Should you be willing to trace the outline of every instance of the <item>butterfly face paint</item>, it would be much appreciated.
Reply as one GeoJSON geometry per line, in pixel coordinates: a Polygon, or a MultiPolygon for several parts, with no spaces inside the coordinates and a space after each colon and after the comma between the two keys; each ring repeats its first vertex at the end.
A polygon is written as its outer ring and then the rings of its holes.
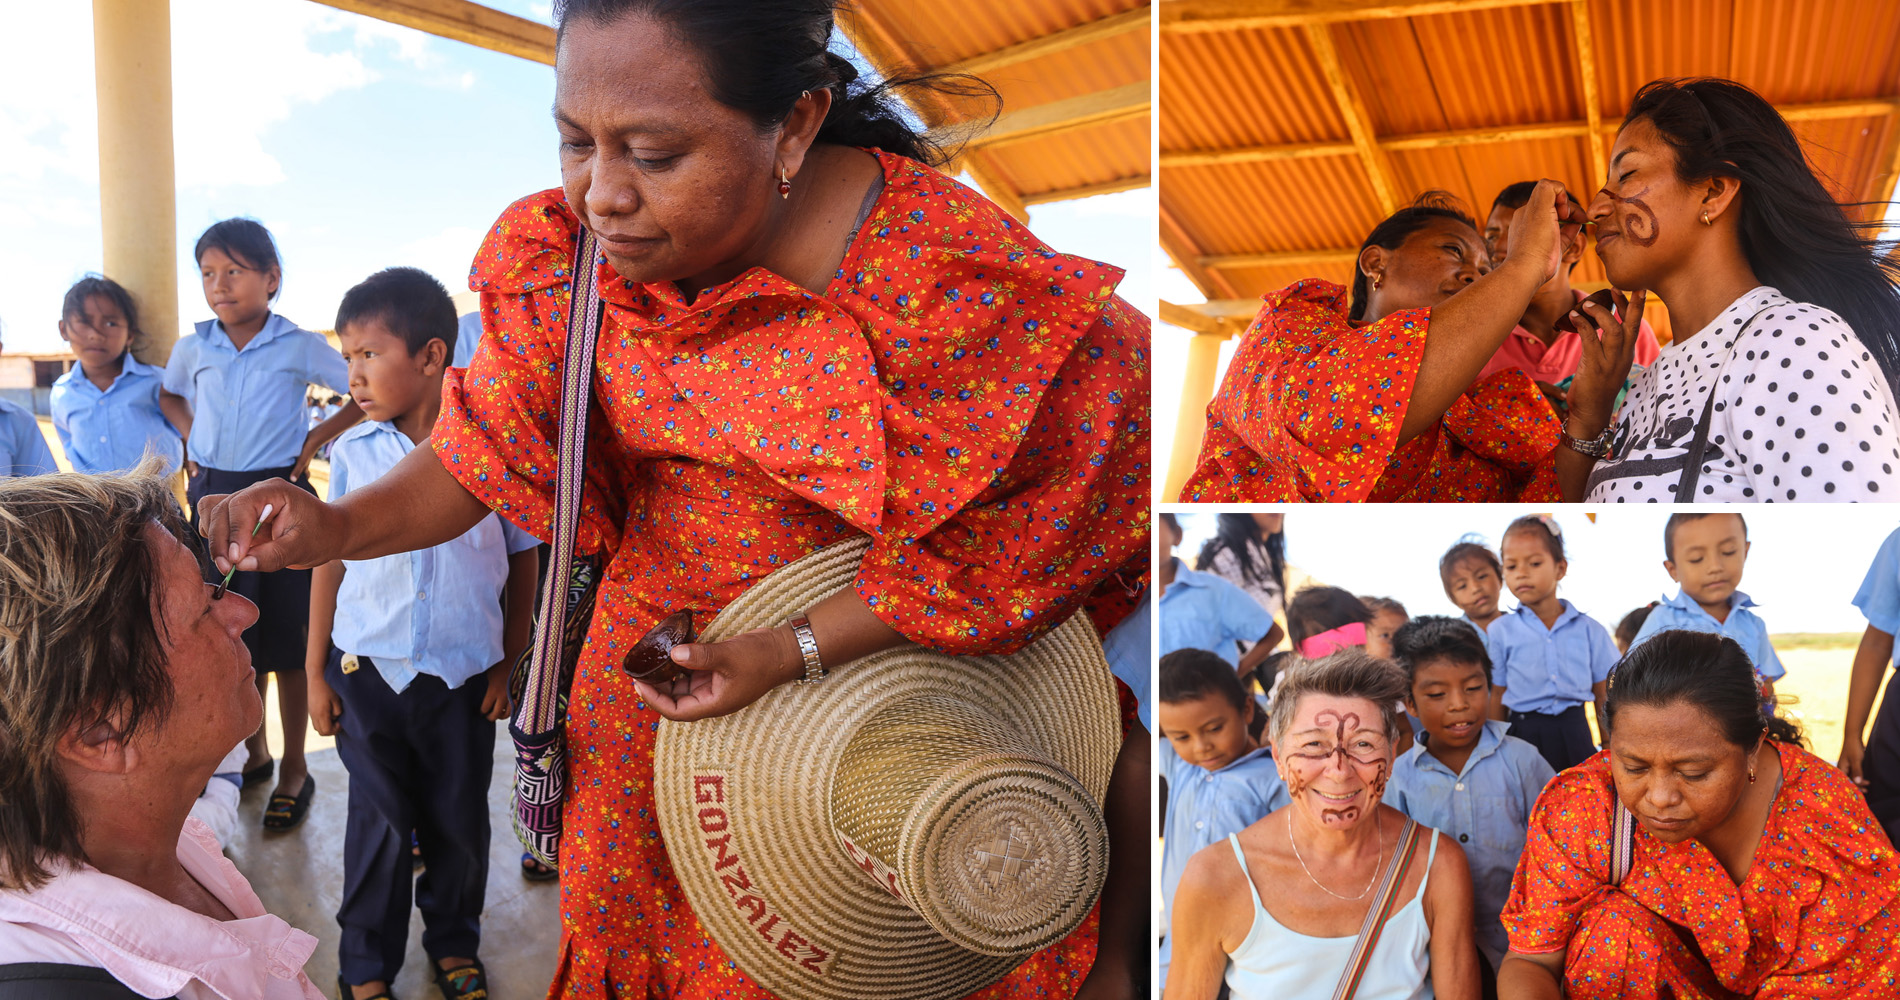
{"type": "Polygon", "coordinates": [[[1275,748],[1287,765],[1282,769],[1292,800],[1313,805],[1315,801],[1305,799],[1305,792],[1314,791],[1321,823],[1325,825],[1352,825],[1380,802],[1391,771],[1391,745],[1382,732],[1370,732],[1357,711],[1323,707],[1283,752],[1275,748]],[[1336,806],[1327,803],[1349,797],[1350,801],[1336,806]],[[1322,789],[1317,787],[1322,781],[1332,787],[1322,789]]]}

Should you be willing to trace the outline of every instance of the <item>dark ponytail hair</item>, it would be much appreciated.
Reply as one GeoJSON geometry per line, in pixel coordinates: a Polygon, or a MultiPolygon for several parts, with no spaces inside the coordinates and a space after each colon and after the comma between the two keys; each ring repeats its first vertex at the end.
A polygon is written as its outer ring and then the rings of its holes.
{"type": "Polygon", "coordinates": [[[1728,742],[1745,750],[1753,748],[1765,729],[1772,740],[1802,747],[1805,741],[1797,725],[1764,710],[1751,660],[1733,639],[1710,633],[1673,629],[1655,634],[1631,650],[1613,670],[1608,683],[1606,711],[1612,733],[1616,728],[1614,720],[1620,707],[1630,705],[1658,707],[1683,702],[1699,708],[1714,720],[1728,742]]]}
{"type": "Polygon", "coordinates": [[[832,90],[832,106],[816,138],[820,142],[880,149],[939,166],[955,156],[957,143],[947,144],[912,127],[895,95],[898,91],[934,91],[957,101],[986,100],[992,105],[988,120],[972,123],[978,130],[993,122],[1002,102],[994,88],[974,76],[937,74],[862,82],[855,65],[829,50],[839,0],[558,0],[553,16],[560,31],[576,20],[603,26],[628,16],[643,16],[663,23],[702,57],[715,100],[751,117],[762,131],[782,125],[804,91],[832,90]]]}
{"type": "Polygon", "coordinates": [[[1635,95],[1622,127],[1644,118],[1677,153],[1676,177],[1689,184],[1720,175],[1741,181],[1739,236],[1744,255],[1757,277],[1794,299],[1820,305],[1840,315],[1854,330],[1891,385],[1900,378],[1900,296],[1893,285],[1900,280],[1900,264],[1887,255],[1891,247],[1874,236],[1883,222],[1853,223],[1811,170],[1793,132],[1768,101],[1743,85],[1720,78],[1660,79],[1644,85],[1635,95]]]}
{"type": "MultiPolygon", "coordinates": [[[[1411,205],[1397,211],[1374,227],[1359,247],[1359,255],[1367,248],[1375,245],[1390,250],[1398,248],[1408,237],[1434,218],[1453,219],[1477,231],[1477,225],[1462,209],[1456,197],[1442,190],[1432,190],[1420,194],[1411,205]]],[[[1361,321],[1365,319],[1368,284],[1365,274],[1358,267],[1356,253],[1354,264],[1355,273],[1351,289],[1350,321],[1361,321]]]]}
{"type": "Polygon", "coordinates": [[[1285,590],[1285,538],[1284,531],[1265,536],[1253,515],[1245,513],[1222,513],[1217,516],[1216,535],[1205,542],[1199,555],[1198,565],[1210,568],[1215,556],[1222,550],[1233,551],[1244,581],[1273,579],[1284,598],[1285,590]],[[1255,564],[1253,549],[1256,545],[1264,547],[1269,564],[1263,567],[1255,564]]]}
{"type": "Polygon", "coordinates": [[[132,351],[143,343],[144,333],[140,325],[136,303],[128,291],[116,281],[98,274],[88,274],[69,288],[64,297],[61,310],[61,320],[84,315],[84,309],[88,300],[94,297],[103,297],[114,303],[125,317],[128,328],[127,351],[132,351]]]}

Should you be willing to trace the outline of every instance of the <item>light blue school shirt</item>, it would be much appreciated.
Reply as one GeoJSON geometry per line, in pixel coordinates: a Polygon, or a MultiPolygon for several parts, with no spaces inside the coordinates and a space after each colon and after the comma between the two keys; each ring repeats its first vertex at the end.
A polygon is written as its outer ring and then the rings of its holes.
{"type": "Polygon", "coordinates": [[[1495,685],[1506,687],[1505,704],[1509,710],[1558,714],[1575,705],[1593,701],[1592,684],[1606,680],[1619,658],[1611,633],[1593,618],[1576,610],[1567,600],[1559,600],[1563,610],[1553,627],[1547,629],[1532,609],[1521,605],[1513,612],[1494,620],[1487,631],[1495,685]]]}
{"type": "Polygon", "coordinates": [[[1163,593],[1160,603],[1160,654],[1191,648],[1211,651],[1237,667],[1239,659],[1238,642],[1256,643],[1273,629],[1274,619],[1252,596],[1221,577],[1189,569],[1177,558],[1175,578],[1163,593]]]}
{"type": "MultiPolygon", "coordinates": [[[[1180,758],[1165,735],[1159,738],[1162,766],[1169,782],[1161,878],[1164,936],[1170,923],[1172,900],[1189,859],[1198,851],[1246,828],[1275,810],[1291,804],[1289,793],[1267,748],[1261,746],[1214,772],[1180,758]]],[[[1163,986],[1172,948],[1164,937],[1159,957],[1163,986]]]]}
{"type": "Polygon", "coordinates": [[[1487,631],[1484,627],[1479,625],[1466,614],[1461,614],[1459,619],[1472,627],[1479,635],[1485,647],[1487,654],[1490,654],[1490,638],[1487,631]]]}
{"type": "MultiPolygon", "coordinates": [[[[507,578],[509,555],[535,546],[538,541],[491,513],[460,537],[428,549],[365,560],[346,560],[330,641],[343,652],[370,657],[392,690],[401,692],[420,674],[436,675],[452,690],[499,662],[503,655],[503,616],[501,600],[507,578]]],[[[366,421],[343,432],[332,448],[330,481],[333,499],[380,478],[415,447],[411,440],[389,422],[366,421]]]]}
{"type": "Polygon", "coordinates": [[[1539,751],[1528,742],[1507,735],[1508,723],[1486,720],[1477,744],[1458,774],[1417,744],[1398,758],[1383,800],[1420,823],[1455,838],[1466,853],[1474,889],[1474,912],[1478,942],[1494,969],[1499,967],[1509,944],[1499,916],[1510,892],[1514,872],[1525,843],[1528,819],[1534,801],[1555,772],[1539,751]]]}
{"type": "Polygon", "coordinates": [[[198,323],[194,333],[177,341],[163,376],[163,389],[186,398],[193,408],[193,422],[187,450],[189,457],[204,466],[232,472],[294,466],[307,435],[306,390],[312,383],[345,395],[349,392],[347,363],[322,337],[272,313],[259,333],[239,352],[217,319],[198,323]]]}
{"type": "Polygon", "coordinates": [[[128,352],[124,357],[122,371],[102,393],[77,364],[54,381],[49,398],[53,424],[73,470],[92,474],[125,471],[139,464],[148,448],[165,462],[167,475],[182,465],[183,441],[159,408],[159,395],[164,369],[140,362],[128,352]]]}
{"type": "Polygon", "coordinates": [[[57,464],[32,411],[10,400],[0,399],[0,476],[28,476],[58,472],[57,464]]]}
{"type": "Polygon", "coordinates": [[[464,368],[471,364],[482,335],[481,313],[477,311],[462,315],[458,319],[457,339],[450,366],[464,368]]]}
{"type": "Polygon", "coordinates": [[[1114,627],[1103,639],[1104,653],[1114,675],[1130,686],[1138,702],[1138,717],[1143,727],[1152,733],[1150,686],[1153,658],[1151,651],[1152,604],[1149,590],[1145,589],[1138,597],[1135,610],[1114,627]]]}
{"type": "Polygon", "coordinates": [[[1666,630],[1688,630],[1722,635],[1735,640],[1747,654],[1759,675],[1770,680],[1777,680],[1786,674],[1771,644],[1766,623],[1749,609],[1757,605],[1744,593],[1736,590],[1730,598],[1730,610],[1726,621],[1719,622],[1681,589],[1674,598],[1665,598],[1653,608],[1631,643],[1632,650],[1653,635],[1666,630]]]}
{"type": "MultiPolygon", "coordinates": [[[[1900,632],[1900,529],[1896,529],[1882,543],[1852,603],[1861,610],[1871,626],[1892,635],[1900,632]]],[[[1896,644],[1894,660],[1895,665],[1900,665],[1900,644],[1896,644]]]]}

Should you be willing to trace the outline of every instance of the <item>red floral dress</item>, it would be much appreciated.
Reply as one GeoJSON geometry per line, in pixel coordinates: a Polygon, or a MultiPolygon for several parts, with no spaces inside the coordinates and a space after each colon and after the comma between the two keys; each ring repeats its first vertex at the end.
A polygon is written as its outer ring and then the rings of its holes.
{"type": "MultiPolygon", "coordinates": [[[[708,617],[772,569],[847,536],[874,537],[855,585],[874,613],[911,640],[956,653],[1017,650],[1088,604],[1101,628],[1125,614],[1147,564],[1149,322],[1112,294],[1122,271],[1051,250],[970,190],[917,162],[879,152],[887,184],[823,296],[756,268],[687,302],[672,285],[633,285],[598,263],[606,317],[600,337],[580,547],[611,554],[573,687],[568,729],[570,780],[562,849],[563,954],[549,996],[766,998],[707,935],[678,887],[656,822],[651,755],[658,721],[618,668],[626,649],[664,616],[684,607],[708,617]]],[[[471,271],[487,336],[470,369],[449,371],[434,441],[441,462],[470,492],[532,534],[550,537],[559,388],[576,220],[558,189],[521,199],[497,220],[471,271]]],[[[1029,960],[981,997],[1068,996],[1090,967],[1095,952],[1094,919],[1029,960]]]]}
{"type": "Polygon", "coordinates": [[[1529,955],[1565,951],[1565,988],[1570,999],[1669,996],[1659,984],[1666,984],[1676,997],[1900,997],[1900,859],[1851,782],[1840,771],[1797,747],[1771,743],[1779,753],[1784,779],[1745,880],[1738,888],[1708,849],[1694,840],[1667,846],[1637,826],[1632,868],[1619,887],[1610,885],[1610,826],[1614,791],[1607,752],[1551,780],[1534,806],[1525,847],[1502,918],[1512,950],[1529,955]]]}
{"type": "Polygon", "coordinates": [[[1430,325],[1430,309],[1405,310],[1360,327],[1349,324],[1346,287],[1311,278],[1269,295],[1245,335],[1207,412],[1207,428],[1196,468],[1179,498],[1187,502],[1317,501],[1322,502],[1469,502],[1561,500],[1551,455],[1558,442],[1558,418],[1531,381],[1516,371],[1500,372],[1474,382],[1452,405],[1436,427],[1401,445],[1397,441],[1430,325]]]}

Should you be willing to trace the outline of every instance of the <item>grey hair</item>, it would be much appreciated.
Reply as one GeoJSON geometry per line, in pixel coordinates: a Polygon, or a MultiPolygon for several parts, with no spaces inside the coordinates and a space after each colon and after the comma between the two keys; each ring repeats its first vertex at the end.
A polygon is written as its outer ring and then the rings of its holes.
{"type": "Polygon", "coordinates": [[[1402,726],[1410,726],[1402,719],[1399,704],[1407,694],[1409,686],[1404,672],[1389,660],[1374,657],[1357,648],[1341,650],[1317,660],[1300,660],[1286,671],[1275,692],[1270,722],[1270,739],[1277,752],[1305,696],[1314,695],[1366,699],[1378,707],[1387,739],[1396,743],[1402,726]]]}

